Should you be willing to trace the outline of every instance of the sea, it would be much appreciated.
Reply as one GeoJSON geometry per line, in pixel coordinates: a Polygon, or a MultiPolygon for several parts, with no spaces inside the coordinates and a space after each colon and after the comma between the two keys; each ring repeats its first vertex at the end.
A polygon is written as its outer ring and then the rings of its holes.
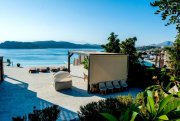
{"type": "MultiPolygon", "coordinates": [[[[7,59],[11,59],[10,60],[13,64],[13,66],[16,66],[19,62],[22,67],[37,66],[48,66],[67,65],[68,59],[68,51],[76,50],[83,51],[103,51],[103,49],[90,49],[86,48],[84,49],[0,49],[0,56],[3,56],[3,61],[6,62],[7,62],[7,59]]],[[[144,65],[147,66],[151,67],[152,65],[153,64],[147,61],[144,61],[144,65]]],[[[71,63],[73,63],[73,60],[76,58],[78,58],[78,55],[74,54],[71,58],[71,63]]]]}
{"type": "MultiPolygon", "coordinates": [[[[3,61],[6,62],[8,58],[13,64],[13,66],[16,66],[19,62],[22,67],[37,66],[48,66],[59,65],[63,65],[67,64],[68,60],[68,51],[76,50],[83,51],[103,51],[103,49],[91,49],[85,48],[87,49],[0,49],[0,56],[3,56],[3,61]]],[[[71,63],[73,62],[74,58],[78,58],[78,54],[77,56],[76,54],[71,57],[71,63]]]]}

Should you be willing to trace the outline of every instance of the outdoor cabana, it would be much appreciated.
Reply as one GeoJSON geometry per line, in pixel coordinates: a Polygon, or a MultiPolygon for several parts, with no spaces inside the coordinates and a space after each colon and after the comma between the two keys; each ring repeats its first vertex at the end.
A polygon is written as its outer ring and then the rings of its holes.
{"type": "Polygon", "coordinates": [[[68,70],[70,73],[70,61],[71,57],[73,54],[77,54],[81,56],[86,56],[89,60],[88,76],[87,89],[89,93],[91,88],[91,87],[93,84],[97,84],[101,82],[104,82],[118,80],[126,80],[128,75],[128,55],[123,54],[111,53],[103,52],[85,51],[69,51],[68,54],[68,70]]]}

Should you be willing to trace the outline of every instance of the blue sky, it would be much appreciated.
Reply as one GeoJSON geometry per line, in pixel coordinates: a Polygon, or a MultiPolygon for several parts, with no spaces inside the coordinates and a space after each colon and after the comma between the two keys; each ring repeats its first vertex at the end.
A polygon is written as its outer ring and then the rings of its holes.
{"type": "Polygon", "coordinates": [[[155,15],[154,13],[156,9],[150,6],[150,1],[154,0],[0,0],[0,41],[2,42],[6,40],[25,41],[48,40],[54,40],[58,41],[61,40],[73,42],[78,43],[85,43],[102,44],[107,42],[107,38],[111,32],[115,32],[119,36],[120,40],[124,40],[125,38],[132,37],[136,36],[138,40],[137,42],[137,46],[163,42],[164,41],[174,41],[177,31],[173,25],[167,27],[163,25],[167,22],[161,20],[160,15],[155,15]]]}

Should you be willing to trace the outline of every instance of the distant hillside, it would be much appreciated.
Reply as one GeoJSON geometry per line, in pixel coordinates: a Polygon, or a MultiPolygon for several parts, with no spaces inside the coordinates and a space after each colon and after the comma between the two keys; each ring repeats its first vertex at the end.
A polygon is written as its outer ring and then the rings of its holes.
{"type": "Polygon", "coordinates": [[[158,48],[165,47],[169,47],[173,46],[173,42],[170,41],[166,41],[158,44],[152,44],[150,45],[137,47],[137,50],[146,50],[158,48]]]}
{"type": "Polygon", "coordinates": [[[142,51],[153,49],[157,48],[161,48],[157,46],[139,46],[141,47],[136,47],[137,50],[142,51]]]}
{"type": "Polygon", "coordinates": [[[89,44],[78,44],[62,41],[42,41],[28,42],[24,42],[10,41],[6,41],[0,44],[0,46],[1,49],[36,49],[51,48],[101,48],[101,46],[99,45],[93,44],[95,45],[89,44]]]}
{"type": "Polygon", "coordinates": [[[169,41],[167,41],[157,44],[153,44],[149,46],[163,47],[161,46],[165,47],[169,47],[173,45],[173,42],[169,41]]]}

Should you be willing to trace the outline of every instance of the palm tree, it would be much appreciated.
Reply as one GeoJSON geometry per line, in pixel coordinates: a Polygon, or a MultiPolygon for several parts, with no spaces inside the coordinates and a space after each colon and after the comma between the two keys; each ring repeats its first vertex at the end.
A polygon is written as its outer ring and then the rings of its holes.
{"type": "Polygon", "coordinates": [[[106,52],[119,53],[120,51],[119,43],[120,41],[117,37],[119,36],[114,34],[116,33],[112,32],[108,38],[108,42],[109,41],[107,44],[103,45],[102,44],[102,49],[103,47],[106,52]]]}

